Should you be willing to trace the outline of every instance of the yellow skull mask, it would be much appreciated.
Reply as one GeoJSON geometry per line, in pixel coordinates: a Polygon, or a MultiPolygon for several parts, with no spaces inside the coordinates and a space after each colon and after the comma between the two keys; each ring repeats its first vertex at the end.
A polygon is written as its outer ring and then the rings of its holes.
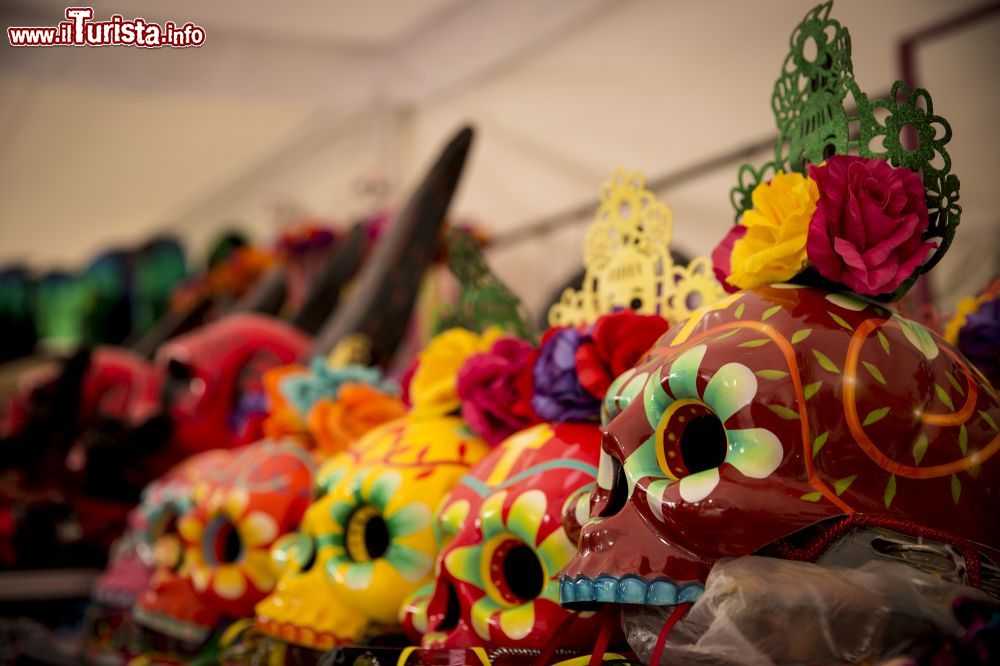
{"type": "Polygon", "coordinates": [[[317,498],[306,512],[299,532],[277,541],[271,553],[280,575],[275,592],[256,606],[257,625],[265,634],[318,650],[359,640],[370,626],[395,625],[404,599],[419,587],[433,580],[437,543],[434,532],[436,509],[461,476],[489,450],[457,417],[415,418],[411,416],[375,429],[324,465],[318,476],[317,498]]]}

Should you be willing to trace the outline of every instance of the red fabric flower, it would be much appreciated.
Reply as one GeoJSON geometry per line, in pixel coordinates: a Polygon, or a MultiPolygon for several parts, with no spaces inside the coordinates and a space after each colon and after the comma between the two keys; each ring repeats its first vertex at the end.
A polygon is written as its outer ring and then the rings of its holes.
{"type": "Polygon", "coordinates": [[[509,436],[540,421],[531,404],[533,389],[532,371],[537,354],[529,343],[512,337],[504,337],[496,340],[488,352],[475,354],[469,357],[458,373],[456,387],[458,395],[462,402],[462,416],[466,423],[489,444],[496,445],[509,436]]]}
{"type": "Polygon", "coordinates": [[[724,289],[731,294],[740,289],[728,283],[727,279],[731,272],[731,257],[735,243],[746,235],[748,228],[740,224],[732,227],[712,252],[711,257],[715,276],[724,289]]]}
{"type": "Polygon", "coordinates": [[[935,245],[921,239],[928,226],[928,214],[923,183],[917,174],[904,167],[893,167],[884,160],[838,155],[819,166],[809,165],[809,175],[817,184],[820,196],[816,210],[811,220],[806,248],[809,261],[823,277],[845,285],[859,294],[876,295],[891,293],[907,280],[926,259],[935,245]]]}
{"type": "Polygon", "coordinates": [[[629,310],[601,316],[594,325],[590,333],[583,338],[576,352],[577,373],[580,383],[586,391],[601,400],[614,379],[635,365],[653,345],[669,328],[668,322],[657,315],[642,315],[629,310]]]}

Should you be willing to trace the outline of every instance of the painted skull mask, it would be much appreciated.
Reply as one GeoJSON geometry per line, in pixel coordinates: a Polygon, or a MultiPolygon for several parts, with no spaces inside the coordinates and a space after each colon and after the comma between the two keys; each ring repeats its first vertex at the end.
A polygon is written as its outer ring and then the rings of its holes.
{"type": "Polygon", "coordinates": [[[189,578],[183,575],[184,545],[178,530],[179,521],[194,509],[194,487],[201,479],[219,476],[234,459],[234,453],[226,450],[212,450],[191,457],[170,470],[164,477],[151,484],[144,490],[141,504],[135,509],[136,521],[134,533],[134,559],[150,572],[146,586],[138,598],[132,613],[141,625],[182,641],[201,643],[218,622],[218,615],[197,599],[189,578]]]}
{"type": "Polygon", "coordinates": [[[173,446],[179,454],[254,442],[262,436],[261,424],[265,413],[263,403],[251,409],[252,403],[262,403],[264,392],[261,378],[266,370],[291,363],[305,354],[310,346],[310,338],[287,323],[261,315],[245,313],[226,317],[210,325],[176,338],[165,344],[157,354],[157,364],[166,374],[165,394],[170,405],[170,415],[173,426],[173,446]]]}
{"type": "Polygon", "coordinates": [[[271,636],[311,648],[322,649],[359,641],[371,626],[395,626],[403,600],[420,586],[432,580],[434,559],[438,553],[433,511],[471,466],[485,455],[488,447],[456,417],[422,418],[409,417],[376,428],[325,464],[318,474],[317,499],[306,512],[300,530],[279,540],[271,551],[280,575],[275,592],[256,606],[258,628],[271,636]]]}
{"type": "Polygon", "coordinates": [[[404,611],[404,622],[421,635],[424,648],[505,647],[542,648],[554,640],[562,647],[571,647],[574,639],[591,645],[598,630],[598,618],[580,616],[563,636],[554,635],[571,614],[559,606],[558,575],[576,551],[563,522],[563,512],[594,484],[600,445],[600,432],[596,425],[574,424],[540,424],[507,438],[462,479],[438,513],[439,528],[444,544],[438,562],[437,581],[412,597],[404,611]]]}
{"type": "Polygon", "coordinates": [[[137,616],[143,624],[168,634],[213,627],[224,619],[251,616],[254,605],[274,588],[276,577],[270,563],[269,550],[274,541],[297,526],[310,500],[315,464],[309,453],[296,444],[263,441],[241,449],[229,464],[217,470],[209,470],[199,477],[193,492],[194,507],[178,519],[180,563],[173,569],[158,570],[153,588],[138,604],[137,616]]]}
{"type": "Polygon", "coordinates": [[[773,285],[735,294],[701,310],[658,342],[643,361],[615,381],[604,401],[607,414],[597,485],[592,495],[590,518],[582,530],[578,554],[560,579],[563,604],[599,602],[669,605],[696,600],[710,567],[720,558],[765,553],[814,561],[843,536],[859,529],[889,529],[894,533],[957,545],[965,551],[969,582],[976,584],[979,551],[995,561],[1000,542],[1000,456],[1000,405],[995,389],[946,343],[922,327],[865,300],[792,285],[773,285]]]}

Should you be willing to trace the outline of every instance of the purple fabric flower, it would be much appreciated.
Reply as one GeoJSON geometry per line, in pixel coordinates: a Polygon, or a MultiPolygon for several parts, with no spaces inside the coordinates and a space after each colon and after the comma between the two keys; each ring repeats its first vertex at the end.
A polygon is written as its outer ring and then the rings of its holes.
{"type": "Polygon", "coordinates": [[[550,422],[583,421],[598,420],[601,401],[583,389],[578,378],[576,366],[576,352],[582,337],[582,333],[573,327],[551,331],[543,341],[533,373],[535,388],[532,405],[539,416],[544,420],[550,422]]]}
{"type": "Polygon", "coordinates": [[[532,388],[532,363],[534,351],[530,344],[517,338],[504,337],[496,341],[489,351],[470,356],[457,375],[457,393],[462,402],[462,415],[467,424],[489,444],[496,445],[509,436],[540,421],[531,404],[532,388]]]}
{"type": "Polygon", "coordinates": [[[982,304],[978,310],[967,316],[966,322],[960,331],[958,337],[958,348],[974,365],[978,367],[994,386],[1000,386],[1000,295],[982,304]]]}

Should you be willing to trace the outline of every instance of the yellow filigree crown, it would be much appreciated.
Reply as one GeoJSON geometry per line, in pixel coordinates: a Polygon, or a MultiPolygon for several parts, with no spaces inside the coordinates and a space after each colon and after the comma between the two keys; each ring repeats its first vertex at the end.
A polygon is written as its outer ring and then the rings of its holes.
{"type": "Polygon", "coordinates": [[[618,169],[601,188],[600,206],[586,235],[584,254],[585,276],[581,290],[567,289],[549,311],[549,323],[553,326],[573,326],[592,323],[602,315],[626,308],[645,314],[657,314],[674,324],[687,318],[692,311],[723,296],[724,292],[714,276],[710,259],[701,256],[685,266],[674,265],[670,249],[674,224],[673,213],[646,188],[644,174],[618,169]]]}

